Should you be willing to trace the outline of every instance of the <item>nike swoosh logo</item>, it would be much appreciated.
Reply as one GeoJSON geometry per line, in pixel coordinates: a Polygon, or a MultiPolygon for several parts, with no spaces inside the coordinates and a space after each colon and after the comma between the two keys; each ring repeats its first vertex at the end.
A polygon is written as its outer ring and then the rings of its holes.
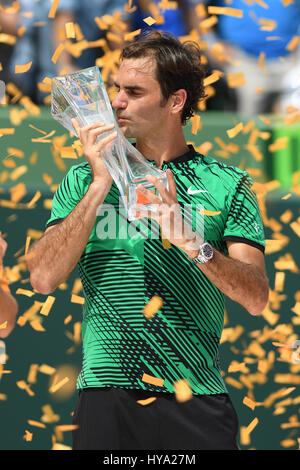
{"type": "Polygon", "coordinates": [[[209,192],[206,190],[192,190],[192,187],[189,187],[187,192],[188,192],[189,195],[191,195],[202,192],[209,192]]]}

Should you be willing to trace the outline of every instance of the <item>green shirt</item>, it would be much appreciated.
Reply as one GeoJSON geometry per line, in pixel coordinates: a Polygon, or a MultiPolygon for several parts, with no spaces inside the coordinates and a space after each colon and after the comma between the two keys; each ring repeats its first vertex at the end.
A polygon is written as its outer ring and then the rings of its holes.
{"type": "MultiPolygon", "coordinates": [[[[214,394],[227,392],[220,370],[219,359],[219,342],[223,327],[224,305],[224,295],[187,256],[182,250],[174,246],[168,249],[162,241],[159,225],[151,219],[144,218],[134,222],[128,222],[124,209],[119,206],[119,191],[114,182],[98,214],[87,244],[78,264],[85,299],[82,327],[83,355],[82,368],[77,381],[77,389],[108,386],[153,391],[174,392],[174,381],[187,378],[194,394],[214,394]],[[159,296],[163,301],[163,305],[150,320],[143,315],[143,308],[153,296],[159,296]],[[144,374],[163,380],[163,384],[153,385],[142,380],[144,374]]],[[[248,173],[197,153],[191,145],[188,153],[162,165],[162,171],[170,168],[176,181],[178,201],[184,211],[186,221],[200,233],[204,229],[204,239],[224,254],[228,254],[225,240],[234,240],[252,245],[263,252],[265,247],[264,232],[255,193],[251,189],[252,181],[248,173]]],[[[52,211],[47,226],[61,222],[71,212],[84,196],[92,180],[90,165],[86,162],[72,167],[60,185],[54,197],[52,211]]]]}

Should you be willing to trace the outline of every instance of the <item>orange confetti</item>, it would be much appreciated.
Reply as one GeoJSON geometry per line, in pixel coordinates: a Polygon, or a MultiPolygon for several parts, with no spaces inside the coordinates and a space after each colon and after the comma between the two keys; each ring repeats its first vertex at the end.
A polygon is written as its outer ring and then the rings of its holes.
{"type": "Polygon", "coordinates": [[[34,207],[35,203],[40,199],[41,195],[42,195],[40,191],[37,191],[32,199],[28,204],[28,207],[34,207]]]}
{"type": "Polygon", "coordinates": [[[15,128],[0,128],[0,136],[5,135],[11,135],[15,133],[15,128]]]}
{"type": "Polygon", "coordinates": [[[200,214],[207,216],[215,216],[221,214],[221,211],[213,211],[207,210],[203,208],[200,209],[200,214]]]}
{"type": "Polygon", "coordinates": [[[191,119],[192,124],[192,128],[191,130],[192,134],[196,135],[201,128],[202,127],[201,122],[201,120],[200,115],[196,114],[191,119]]]}
{"type": "Polygon", "coordinates": [[[40,372],[45,374],[48,375],[53,375],[55,373],[56,369],[52,367],[45,364],[42,364],[39,368],[39,370],[40,372]]]}
{"type": "Polygon", "coordinates": [[[28,432],[30,431],[25,430],[25,435],[23,437],[24,440],[28,442],[31,442],[33,437],[33,433],[28,432]]]}
{"type": "Polygon", "coordinates": [[[71,302],[74,303],[82,304],[82,306],[85,302],[85,299],[84,298],[74,294],[72,294],[71,298],[71,302]]]}
{"type": "Polygon", "coordinates": [[[243,72],[238,72],[240,73],[230,73],[226,75],[228,85],[230,88],[234,88],[245,85],[246,84],[246,80],[245,75],[243,72]]]}
{"type": "Polygon", "coordinates": [[[40,312],[40,314],[47,316],[48,316],[51,309],[54,303],[55,299],[56,298],[52,296],[48,296],[40,312]]]}
{"type": "Polygon", "coordinates": [[[261,52],[259,56],[258,62],[258,66],[259,68],[263,68],[265,59],[265,55],[266,56],[264,52],[261,52]]]}
{"type": "Polygon", "coordinates": [[[243,404],[244,404],[253,410],[255,409],[256,405],[256,403],[248,397],[246,395],[243,400],[243,404]]]}
{"type": "Polygon", "coordinates": [[[157,398],[155,397],[149,397],[149,398],[141,400],[137,400],[137,404],[138,403],[144,406],[148,405],[154,402],[157,398]]]}
{"type": "Polygon", "coordinates": [[[45,429],[46,427],[46,425],[37,421],[28,419],[27,421],[29,425],[30,424],[32,426],[33,426],[45,429]]]}
{"type": "Polygon", "coordinates": [[[70,380],[69,377],[66,377],[60,381],[56,384],[51,386],[49,390],[50,393],[54,393],[60,389],[70,380]]]}
{"type": "Polygon", "coordinates": [[[158,386],[162,387],[164,382],[164,379],[154,377],[149,375],[145,373],[144,373],[141,380],[146,383],[147,383],[158,386]]]}
{"type": "Polygon", "coordinates": [[[185,402],[189,400],[193,397],[192,391],[188,381],[185,378],[174,383],[175,395],[176,400],[179,402],[185,402]]]}
{"type": "Polygon", "coordinates": [[[157,312],[157,311],[161,309],[163,305],[163,301],[159,296],[155,295],[156,296],[153,296],[145,306],[143,309],[143,313],[147,319],[151,319],[157,312]]]}
{"type": "Polygon", "coordinates": [[[51,19],[55,18],[56,12],[58,7],[59,1],[60,0],[51,0],[52,4],[51,8],[48,15],[48,18],[53,18],[51,19]]]}
{"type": "Polygon", "coordinates": [[[15,65],[15,72],[16,74],[20,73],[24,73],[28,71],[29,70],[30,70],[32,63],[32,61],[31,61],[26,64],[22,65],[15,65]]]}
{"type": "Polygon", "coordinates": [[[4,321],[4,323],[0,324],[0,329],[5,329],[7,327],[8,321],[4,321]]]}
{"type": "Polygon", "coordinates": [[[295,50],[298,45],[298,44],[300,40],[300,36],[293,36],[293,37],[287,45],[286,48],[288,51],[292,51],[295,50]]]}
{"type": "Polygon", "coordinates": [[[148,17],[143,19],[144,22],[149,26],[151,26],[156,23],[156,20],[154,19],[150,16],[148,17]]]}
{"type": "Polygon", "coordinates": [[[243,124],[244,123],[240,122],[233,128],[226,131],[229,137],[230,138],[234,138],[237,134],[243,130],[243,124]]]}
{"type": "Polygon", "coordinates": [[[60,55],[64,48],[64,44],[60,43],[57,47],[54,53],[51,58],[51,60],[55,65],[60,55]]]}
{"type": "Polygon", "coordinates": [[[68,22],[65,24],[66,36],[68,38],[74,38],[76,37],[75,32],[74,23],[72,22],[68,22]]]}
{"type": "Polygon", "coordinates": [[[16,294],[24,295],[28,297],[31,297],[36,294],[32,291],[19,288],[18,288],[16,292],[16,294]]]}
{"type": "Polygon", "coordinates": [[[72,319],[72,315],[68,315],[64,320],[64,323],[65,325],[69,323],[72,319]]]}
{"type": "Polygon", "coordinates": [[[223,72],[219,71],[214,71],[213,73],[204,79],[204,86],[206,87],[218,81],[224,74],[223,72]]]}
{"type": "Polygon", "coordinates": [[[62,147],[60,151],[60,154],[61,158],[70,159],[78,159],[77,154],[73,146],[68,146],[70,147],[62,147]]]}
{"type": "Polygon", "coordinates": [[[211,14],[221,15],[232,16],[240,18],[244,17],[243,16],[243,11],[239,9],[224,7],[208,6],[208,13],[211,14]]]}
{"type": "Polygon", "coordinates": [[[30,324],[32,328],[36,331],[38,331],[42,332],[46,331],[42,325],[40,321],[41,320],[33,320],[29,322],[31,323],[30,324]]]}
{"type": "Polygon", "coordinates": [[[126,33],[124,37],[124,40],[127,41],[131,41],[137,36],[141,33],[141,29],[137,29],[139,30],[136,30],[132,32],[126,33]]]}

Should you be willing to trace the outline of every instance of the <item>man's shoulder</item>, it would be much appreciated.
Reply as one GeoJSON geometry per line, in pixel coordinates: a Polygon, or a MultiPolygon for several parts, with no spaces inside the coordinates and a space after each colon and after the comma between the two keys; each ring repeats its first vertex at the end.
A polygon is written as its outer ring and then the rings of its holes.
{"type": "Polygon", "coordinates": [[[247,171],[243,170],[236,166],[224,163],[208,155],[202,155],[198,152],[197,152],[201,157],[201,164],[202,168],[206,173],[212,177],[215,177],[222,180],[226,185],[226,183],[231,184],[239,182],[243,177],[250,178],[250,176],[247,171]]]}
{"type": "Polygon", "coordinates": [[[67,174],[68,179],[73,178],[78,178],[81,180],[92,177],[92,174],[91,169],[89,163],[85,161],[79,164],[73,165],[70,168],[67,174]]]}

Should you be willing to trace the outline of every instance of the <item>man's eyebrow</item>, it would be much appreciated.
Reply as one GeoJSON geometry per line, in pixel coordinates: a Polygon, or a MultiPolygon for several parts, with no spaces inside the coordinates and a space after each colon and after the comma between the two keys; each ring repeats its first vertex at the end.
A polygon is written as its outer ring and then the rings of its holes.
{"type": "MultiPolygon", "coordinates": [[[[142,87],[138,85],[125,85],[124,88],[130,90],[136,90],[143,91],[146,90],[142,87]]],[[[120,85],[116,82],[114,82],[114,86],[117,86],[115,87],[120,88],[120,85]]]]}

